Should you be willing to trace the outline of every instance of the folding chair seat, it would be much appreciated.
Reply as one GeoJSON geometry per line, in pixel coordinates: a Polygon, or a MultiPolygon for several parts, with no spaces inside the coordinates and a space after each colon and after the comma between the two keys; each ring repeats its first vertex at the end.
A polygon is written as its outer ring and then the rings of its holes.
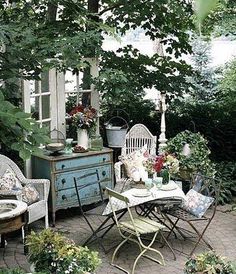
{"type": "Polygon", "coordinates": [[[196,238],[193,248],[190,253],[186,255],[191,256],[194,252],[201,241],[206,244],[206,246],[212,250],[213,248],[206,240],[203,236],[213,219],[215,215],[220,191],[220,182],[213,178],[202,175],[198,173],[193,175],[191,185],[191,190],[186,194],[187,199],[181,207],[173,208],[167,210],[163,213],[168,220],[172,226],[167,238],[168,239],[172,232],[178,232],[184,239],[191,238],[196,238]],[[177,226],[180,220],[187,223],[191,229],[190,231],[182,227],[177,226]],[[204,222],[202,229],[197,227],[197,222],[204,222]],[[212,210],[207,210],[210,206],[212,210]],[[186,233],[187,232],[191,237],[187,236],[186,233]]]}
{"type": "Polygon", "coordinates": [[[138,216],[138,217],[134,218],[131,211],[129,207],[129,199],[121,194],[118,193],[112,190],[107,188],[109,199],[116,223],[118,229],[120,234],[123,239],[119,245],[118,245],[113,253],[112,257],[111,264],[121,270],[127,273],[131,273],[130,272],[118,265],[114,263],[116,255],[118,251],[126,242],[130,241],[138,244],[141,252],[139,254],[136,258],[133,265],[132,269],[131,274],[134,274],[137,263],[139,259],[143,256],[152,260],[160,264],[165,265],[165,262],[163,256],[160,251],[152,247],[158,234],[162,235],[161,232],[164,226],[157,222],[148,218],[138,216]],[[125,221],[121,221],[117,218],[117,214],[112,203],[117,201],[113,199],[116,199],[125,203],[127,210],[129,214],[129,220],[125,221]],[[140,238],[145,235],[152,235],[149,245],[144,244],[144,241],[140,238]],[[145,254],[148,250],[158,255],[158,259],[145,254]]]}
{"type": "MultiPolygon", "coordinates": [[[[110,230],[115,224],[115,220],[112,213],[106,216],[102,215],[103,212],[107,204],[108,199],[104,196],[104,192],[106,188],[100,181],[98,170],[90,173],[88,173],[78,177],[74,177],[74,184],[76,191],[79,206],[81,214],[88,226],[91,231],[91,236],[87,238],[85,242],[82,244],[83,246],[87,245],[95,240],[97,240],[100,246],[106,254],[107,250],[103,244],[102,239],[110,230]],[[97,194],[94,201],[94,204],[86,207],[83,200],[83,196],[86,192],[86,188],[91,188],[90,190],[97,194]],[[94,222],[94,218],[92,217],[96,217],[96,223],[98,223],[98,227],[95,227],[94,222]]],[[[119,219],[125,214],[125,210],[119,213],[119,219]]]]}

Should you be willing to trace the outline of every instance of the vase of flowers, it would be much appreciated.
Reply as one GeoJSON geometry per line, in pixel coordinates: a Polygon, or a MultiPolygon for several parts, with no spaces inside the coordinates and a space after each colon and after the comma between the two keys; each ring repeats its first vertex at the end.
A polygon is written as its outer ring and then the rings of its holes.
{"type": "Polygon", "coordinates": [[[80,146],[86,149],[90,148],[89,147],[89,136],[91,132],[95,130],[96,123],[97,119],[97,110],[93,108],[90,106],[86,107],[82,105],[78,105],[71,110],[69,114],[71,117],[72,123],[77,129],[77,142],[78,146],[80,146]]]}
{"type": "Polygon", "coordinates": [[[158,176],[163,178],[162,184],[168,184],[170,180],[171,176],[175,175],[179,170],[179,162],[177,158],[172,154],[168,154],[164,153],[163,154],[156,156],[153,166],[153,169],[157,172],[158,176]]]}

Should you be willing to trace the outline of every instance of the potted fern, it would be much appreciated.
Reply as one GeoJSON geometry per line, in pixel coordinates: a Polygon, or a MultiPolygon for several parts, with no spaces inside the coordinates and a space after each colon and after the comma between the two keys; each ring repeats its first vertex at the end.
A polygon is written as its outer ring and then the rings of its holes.
{"type": "Polygon", "coordinates": [[[63,273],[78,274],[83,274],[94,273],[94,272],[101,262],[98,256],[98,252],[91,251],[86,247],[76,246],[75,243],[57,232],[50,229],[45,229],[38,233],[33,232],[27,236],[26,243],[28,247],[29,251],[28,258],[30,263],[33,264],[35,271],[45,272],[47,274],[59,274],[63,273]]]}

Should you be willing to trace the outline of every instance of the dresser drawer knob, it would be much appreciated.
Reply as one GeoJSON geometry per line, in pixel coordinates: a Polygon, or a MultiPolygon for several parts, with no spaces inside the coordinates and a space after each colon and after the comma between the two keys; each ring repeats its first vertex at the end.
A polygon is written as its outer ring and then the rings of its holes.
{"type": "Polygon", "coordinates": [[[102,176],[105,176],[106,175],[106,171],[103,171],[102,174],[102,176]]]}
{"type": "Polygon", "coordinates": [[[63,183],[61,184],[65,184],[66,182],[67,181],[63,178],[61,182],[63,183]]]}
{"type": "Polygon", "coordinates": [[[62,200],[67,200],[67,199],[66,195],[62,195],[62,200]]]}
{"type": "Polygon", "coordinates": [[[65,167],[65,165],[63,163],[61,167],[63,170],[65,167]]]}
{"type": "Polygon", "coordinates": [[[103,158],[103,162],[107,161],[106,160],[106,158],[103,158]]]}

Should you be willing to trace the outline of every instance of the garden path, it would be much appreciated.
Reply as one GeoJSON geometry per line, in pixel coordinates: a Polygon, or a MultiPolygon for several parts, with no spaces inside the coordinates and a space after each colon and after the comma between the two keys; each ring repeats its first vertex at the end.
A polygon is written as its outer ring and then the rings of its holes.
{"type": "MultiPolygon", "coordinates": [[[[212,244],[217,252],[222,255],[227,257],[232,260],[236,260],[236,212],[228,212],[229,206],[219,206],[215,217],[206,233],[207,238],[212,244]]],[[[137,266],[136,274],[153,274],[157,273],[168,274],[182,274],[184,265],[187,258],[178,252],[176,252],[177,258],[176,262],[173,260],[172,255],[165,246],[161,251],[166,259],[166,266],[164,267],[146,259],[141,259],[137,266]]],[[[87,237],[89,232],[85,224],[77,214],[75,210],[65,210],[67,211],[58,212],[55,230],[63,232],[69,237],[79,244],[87,237]]],[[[8,236],[8,243],[5,249],[0,249],[0,267],[21,267],[28,271],[29,269],[29,265],[23,253],[23,246],[21,242],[21,233],[16,233],[8,236]]],[[[102,266],[98,269],[97,274],[115,274],[124,273],[109,264],[112,255],[112,251],[105,255],[94,242],[89,248],[99,250],[99,253],[102,260],[102,266]]],[[[118,256],[119,263],[125,267],[130,268],[138,251],[136,245],[128,244],[118,256]]],[[[114,227],[105,238],[104,243],[108,249],[120,240],[118,232],[114,227]]],[[[192,244],[187,241],[172,239],[171,242],[174,247],[187,253],[192,244]]],[[[39,221],[31,225],[32,229],[39,230],[43,228],[43,222],[39,221]]],[[[197,253],[204,251],[203,244],[197,249],[197,253]]],[[[94,223],[97,223],[97,218],[93,218],[94,223]]]]}

